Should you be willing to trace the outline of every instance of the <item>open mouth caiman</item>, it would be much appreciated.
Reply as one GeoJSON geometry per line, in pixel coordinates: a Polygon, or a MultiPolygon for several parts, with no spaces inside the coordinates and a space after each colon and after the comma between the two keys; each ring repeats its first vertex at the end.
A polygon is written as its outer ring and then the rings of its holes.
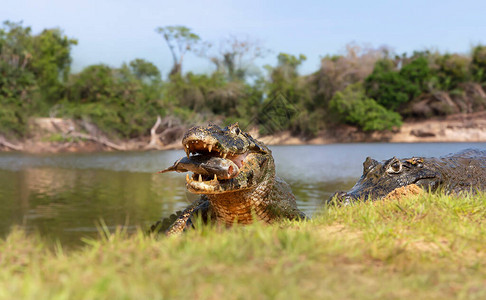
{"type": "Polygon", "coordinates": [[[415,157],[403,159],[398,159],[394,157],[381,163],[369,157],[363,162],[363,175],[354,186],[347,192],[336,192],[329,200],[329,202],[335,201],[342,204],[348,204],[353,201],[359,200],[378,199],[383,198],[396,189],[402,187],[414,184],[425,190],[433,191],[440,189],[446,192],[458,193],[464,191],[484,190],[486,187],[486,151],[470,149],[439,158],[419,158],[415,157]]]}
{"type": "Polygon", "coordinates": [[[162,231],[169,235],[177,234],[192,226],[194,217],[199,216],[205,221],[209,220],[229,226],[235,223],[244,224],[252,223],[255,219],[268,223],[272,222],[280,218],[293,219],[305,218],[304,214],[297,209],[295,197],[287,183],[275,176],[275,164],[270,150],[262,143],[241,130],[237,123],[223,128],[212,124],[206,127],[197,126],[192,128],[184,135],[182,142],[187,156],[176,161],[174,165],[160,172],[194,172],[186,175],[186,186],[189,192],[202,195],[199,199],[189,205],[186,209],[158,222],[151,227],[151,231],[162,231]]]}

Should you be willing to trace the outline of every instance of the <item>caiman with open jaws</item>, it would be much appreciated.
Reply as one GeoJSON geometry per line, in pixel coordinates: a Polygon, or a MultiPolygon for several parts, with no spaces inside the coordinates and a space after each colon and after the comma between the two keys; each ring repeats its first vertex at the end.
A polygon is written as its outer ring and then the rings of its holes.
{"type": "Polygon", "coordinates": [[[200,216],[204,222],[210,220],[230,227],[233,223],[246,224],[252,223],[256,219],[267,223],[271,223],[278,219],[302,219],[306,216],[297,209],[296,201],[288,184],[275,176],[275,166],[271,151],[264,144],[253,138],[248,133],[241,131],[237,123],[223,128],[211,124],[206,127],[197,126],[190,129],[184,136],[182,142],[187,156],[176,161],[174,165],[160,172],[162,173],[171,171],[182,172],[194,172],[186,175],[186,187],[189,192],[202,195],[199,199],[189,205],[186,209],[158,222],[151,227],[152,231],[162,231],[169,235],[178,234],[193,226],[195,217],[200,216]]]}
{"type": "Polygon", "coordinates": [[[426,191],[434,191],[439,189],[445,192],[454,193],[482,190],[486,190],[486,151],[470,149],[439,158],[431,158],[415,157],[403,159],[398,159],[394,157],[381,163],[368,157],[363,164],[364,171],[362,176],[350,191],[346,192],[336,192],[328,201],[340,204],[348,204],[356,200],[381,199],[396,189],[414,184],[426,191]]]}

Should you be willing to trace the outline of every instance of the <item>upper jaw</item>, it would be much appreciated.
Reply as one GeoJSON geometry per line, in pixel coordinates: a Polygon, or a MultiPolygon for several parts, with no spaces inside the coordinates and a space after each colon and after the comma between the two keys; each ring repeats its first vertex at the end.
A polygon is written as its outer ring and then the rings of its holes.
{"type": "Polygon", "coordinates": [[[223,147],[221,143],[216,139],[212,137],[198,138],[185,138],[183,141],[183,146],[188,158],[191,154],[200,154],[205,155],[218,156],[222,158],[230,157],[234,157],[246,153],[248,153],[249,149],[239,149],[235,147],[229,148],[223,147]]]}
{"type": "Polygon", "coordinates": [[[206,140],[196,139],[185,139],[183,142],[184,149],[188,158],[191,154],[200,155],[204,155],[215,156],[220,157],[224,159],[228,159],[232,161],[240,168],[249,151],[228,149],[221,149],[221,144],[216,141],[218,140],[204,139],[206,140]]]}

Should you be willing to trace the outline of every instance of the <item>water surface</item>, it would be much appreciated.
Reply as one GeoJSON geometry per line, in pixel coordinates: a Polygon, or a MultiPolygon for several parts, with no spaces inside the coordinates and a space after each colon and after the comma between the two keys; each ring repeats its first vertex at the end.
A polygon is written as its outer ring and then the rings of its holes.
{"type": "MultiPolygon", "coordinates": [[[[5,236],[13,225],[18,225],[29,231],[37,231],[49,239],[59,240],[66,245],[75,245],[80,243],[80,237],[97,236],[97,225],[102,219],[111,230],[120,225],[125,226],[130,230],[140,227],[146,228],[156,220],[184,207],[198,197],[185,191],[185,175],[179,173],[155,174],[159,170],[164,169],[185,154],[181,151],[170,151],[122,153],[31,155],[15,153],[0,153],[0,235],[5,236]]],[[[448,143],[392,144],[375,143],[377,144],[340,144],[312,146],[272,146],[278,174],[289,183],[298,199],[298,205],[307,214],[312,216],[335,191],[350,189],[361,175],[363,162],[368,155],[380,161],[395,156],[399,157],[422,156],[440,156],[468,148],[477,148],[486,149],[486,143],[448,143]]]]}

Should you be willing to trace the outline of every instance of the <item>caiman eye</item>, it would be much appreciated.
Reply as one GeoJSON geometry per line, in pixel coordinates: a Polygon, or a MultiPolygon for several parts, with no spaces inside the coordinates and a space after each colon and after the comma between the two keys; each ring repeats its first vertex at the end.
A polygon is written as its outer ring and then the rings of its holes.
{"type": "Polygon", "coordinates": [[[396,161],[392,163],[391,163],[386,171],[388,172],[386,173],[395,174],[400,173],[402,170],[402,163],[400,161],[396,161]]]}
{"type": "Polygon", "coordinates": [[[239,128],[238,123],[235,123],[226,127],[226,130],[229,130],[232,134],[237,135],[238,135],[242,132],[241,131],[239,128]]]}

